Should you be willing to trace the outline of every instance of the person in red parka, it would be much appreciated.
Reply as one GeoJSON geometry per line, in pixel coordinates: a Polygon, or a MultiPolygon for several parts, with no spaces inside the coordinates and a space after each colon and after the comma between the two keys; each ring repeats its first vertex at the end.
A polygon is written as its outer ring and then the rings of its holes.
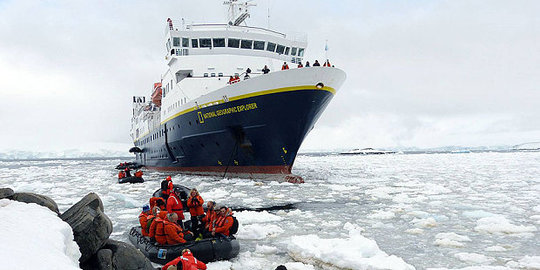
{"type": "Polygon", "coordinates": [[[157,217],[155,218],[150,226],[149,231],[149,237],[151,238],[155,238],[156,242],[157,242],[162,245],[166,245],[167,241],[164,229],[164,223],[166,218],[167,212],[165,211],[160,211],[157,215],[157,217]]]}
{"type": "Polygon", "coordinates": [[[203,206],[204,201],[197,190],[197,189],[193,188],[190,192],[190,196],[187,200],[187,206],[188,206],[191,217],[191,231],[193,231],[197,236],[200,232],[201,220],[204,214],[204,210],[202,204],[203,206]]]}
{"type": "Polygon", "coordinates": [[[184,218],[182,201],[180,199],[180,189],[174,189],[173,193],[172,191],[167,201],[167,205],[166,208],[168,213],[176,213],[178,216],[178,223],[183,229],[183,222],[182,222],[184,218]]]}
{"type": "Polygon", "coordinates": [[[164,199],[160,197],[151,197],[149,201],[151,210],[152,209],[156,206],[160,208],[160,210],[166,210],[166,203],[164,199]]]}
{"type": "Polygon", "coordinates": [[[172,177],[171,176],[167,176],[167,178],[163,181],[162,181],[162,194],[163,194],[165,199],[167,199],[170,194],[173,190],[174,189],[174,185],[172,181],[172,177]],[[163,183],[164,181],[168,181],[166,183],[167,188],[165,189],[163,189],[164,188],[163,185],[164,185],[163,183]]]}
{"type": "Polygon", "coordinates": [[[208,201],[207,204],[207,209],[206,214],[202,219],[203,224],[204,222],[204,230],[203,234],[206,232],[210,233],[212,230],[212,225],[216,219],[217,218],[217,214],[215,210],[214,211],[215,203],[214,201],[208,201]]]}
{"type": "Polygon", "coordinates": [[[148,236],[148,234],[146,230],[147,220],[148,216],[152,215],[149,205],[144,205],[143,208],[143,210],[139,216],[139,220],[141,227],[141,232],[143,235],[144,236],[148,236]]]}
{"type": "Polygon", "coordinates": [[[119,171],[118,175],[118,179],[122,179],[126,177],[126,175],[124,171],[119,171]]]}
{"type": "Polygon", "coordinates": [[[164,222],[164,227],[167,243],[169,245],[175,245],[180,243],[184,243],[188,240],[193,240],[192,233],[188,231],[184,231],[177,223],[178,217],[176,213],[171,213],[166,216],[168,220],[164,222]]]}
{"type": "Polygon", "coordinates": [[[232,215],[233,214],[230,209],[225,206],[222,206],[219,211],[217,220],[216,220],[212,229],[212,236],[215,236],[221,234],[227,236],[229,236],[229,230],[233,224],[234,221],[232,215]]]}
{"type": "Polygon", "coordinates": [[[182,251],[182,255],[171,261],[162,267],[162,270],[167,270],[170,266],[174,266],[178,265],[177,269],[190,270],[203,270],[207,269],[207,268],[206,264],[196,259],[193,255],[189,249],[185,249],[182,251]]]}

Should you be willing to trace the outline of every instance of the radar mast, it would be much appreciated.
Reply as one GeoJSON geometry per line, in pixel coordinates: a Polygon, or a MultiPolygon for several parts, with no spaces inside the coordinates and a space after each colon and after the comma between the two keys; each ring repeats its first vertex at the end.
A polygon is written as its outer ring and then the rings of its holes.
{"type": "Polygon", "coordinates": [[[223,5],[228,5],[228,24],[231,25],[237,26],[244,22],[245,24],[245,20],[249,17],[250,17],[249,8],[251,6],[256,6],[256,4],[254,3],[250,3],[254,0],[245,1],[232,0],[228,1],[224,1],[223,5]]]}

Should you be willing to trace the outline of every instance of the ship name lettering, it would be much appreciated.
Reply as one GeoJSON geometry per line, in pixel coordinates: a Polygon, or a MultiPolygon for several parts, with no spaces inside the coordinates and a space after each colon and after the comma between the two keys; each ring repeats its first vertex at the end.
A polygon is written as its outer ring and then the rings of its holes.
{"type": "Polygon", "coordinates": [[[256,103],[252,103],[226,108],[214,111],[207,112],[203,114],[204,119],[207,119],[221,116],[235,113],[248,111],[258,109],[258,107],[256,103]]]}

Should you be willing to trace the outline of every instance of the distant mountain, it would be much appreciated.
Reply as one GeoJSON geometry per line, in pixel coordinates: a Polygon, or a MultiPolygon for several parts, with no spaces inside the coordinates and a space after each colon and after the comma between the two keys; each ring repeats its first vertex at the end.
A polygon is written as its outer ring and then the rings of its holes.
{"type": "Polygon", "coordinates": [[[97,158],[120,157],[126,157],[133,158],[133,155],[128,152],[130,145],[124,144],[90,144],[82,146],[79,148],[63,149],[52,151],[34,151],[15,149],[6,149],[0,150],[0,159],[6,160],[33,159],[44,159],[67,158],[97,158]]]}
{"type": "Polygon", "coordinates": [[[513,148],[516,150],[540,150],[540,142],[529,142],[531,143],[526,143],[514,146],[513,148]]]}

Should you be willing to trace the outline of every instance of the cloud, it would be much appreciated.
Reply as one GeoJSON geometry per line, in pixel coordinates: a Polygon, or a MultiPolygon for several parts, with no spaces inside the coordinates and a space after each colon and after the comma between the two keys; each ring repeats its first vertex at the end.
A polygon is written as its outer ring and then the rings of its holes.
{"type": "MultiPolygon", "coordinates": [[[[251,25],[266,26],[285,32],[307,32],[309,39],[307,59],[325,59],[324,45],[327,39],[330,49],[328,53],[332,63],[348,72],[347,80],[304,143],[304,148],[371,146],[430,146],[456,144],[515,144],[525,141],[538,141],[540,132],[538,94],[540,79],[540,22],[537,16],[540,6],[538,1],[521,1],[517,4],[506,1],[351,1],[297,1],[293,3],[281,1],[259,1],[248,21],[251,25]]],[[[9,147],[23,148],[48,147],[75,147],[82,141],[130,143],[129,130],[131,115],[131,95],[150,95],[152,83],[160,80],[161,73],[165,71],[163,36],[166,18],[185,18],[189,22],[224,22],[225,10],[221,1],[191,1],[141,1],[4,1],[0,3],[0,36],[0,73],[0,122],[5,130],[0,136],[0,141],[9,143],[9,147]]]]}

